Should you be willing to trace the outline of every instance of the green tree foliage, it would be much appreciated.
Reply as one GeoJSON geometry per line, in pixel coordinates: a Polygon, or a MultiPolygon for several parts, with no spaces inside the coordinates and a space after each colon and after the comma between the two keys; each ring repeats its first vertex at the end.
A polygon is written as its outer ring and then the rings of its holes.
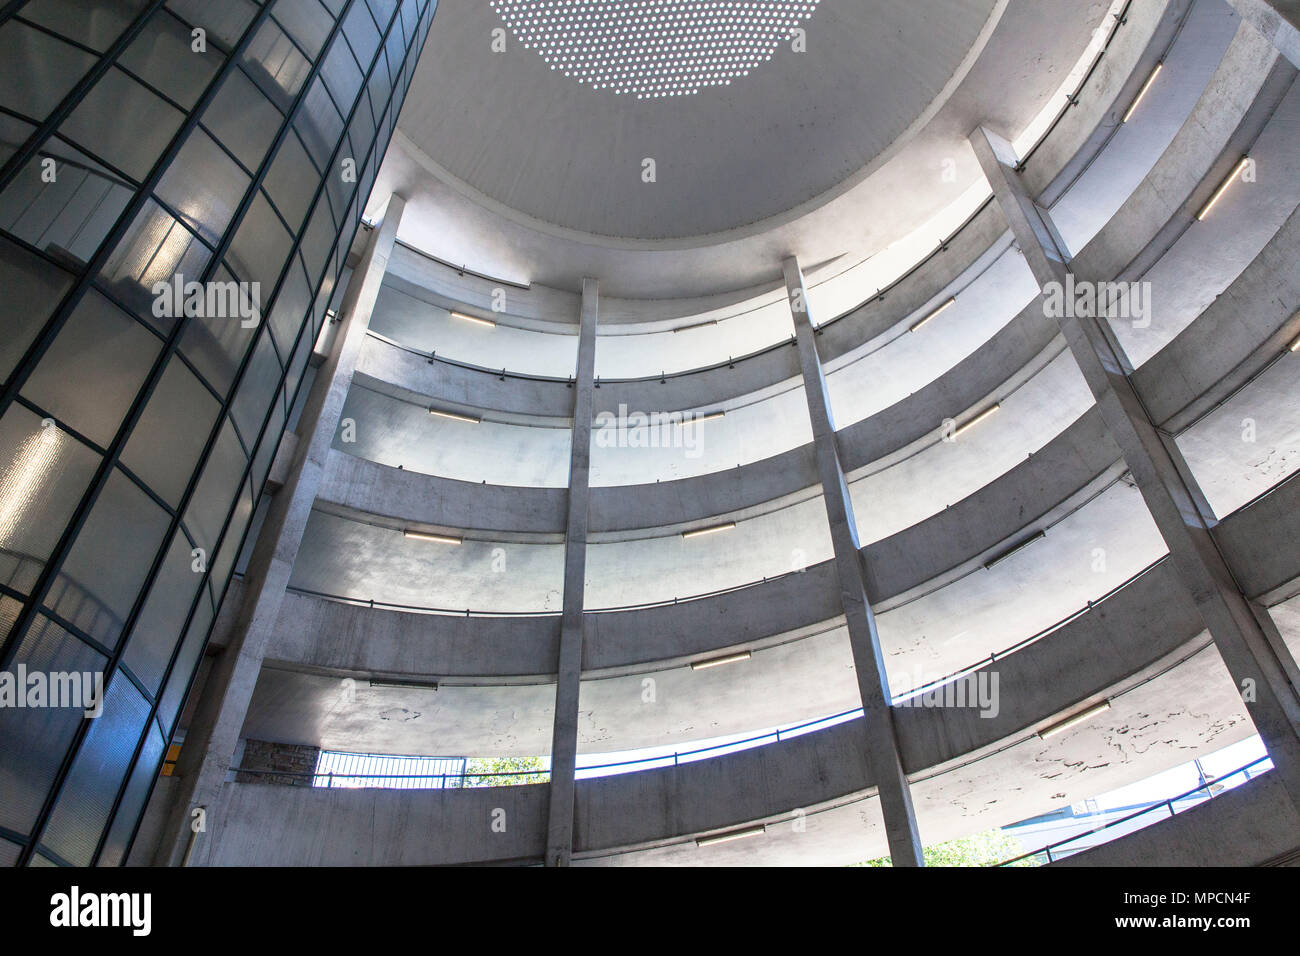
{"type": "MultiPolygon", "coordinates": [[[[929,867],[979,867],[992,865],[1019,856],[1025,852],[1016,838],[998,829],[991,829],[978,834],[923,848],[924,863],[929,867]]],[[[855,865],[870,867],[888,867],[892,863],[888,856],[855,865]]],[[[1012,864],[1018,867],[1035,865],[1031,858],[1012,864]]]]}
{"type": "Polygon", "coordinates": [[[547,782],[550,777],[542,757],[496,757],[492,758],[467,758],[463,786],[471,788],[511,786],[547,782]]]}

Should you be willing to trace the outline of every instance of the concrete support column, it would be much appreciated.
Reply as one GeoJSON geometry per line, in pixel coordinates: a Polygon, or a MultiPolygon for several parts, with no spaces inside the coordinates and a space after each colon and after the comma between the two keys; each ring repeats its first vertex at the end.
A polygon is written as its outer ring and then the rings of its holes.
{"type": "Polygon", "coordinates": [[[1300,0],[1228,0],[1240,16],[1252,25],[1266,38],[1293,64],[1300,67],[1300,0]]]}
{"type": "Polygon", "coordinates": [[[864,713],[863,725],[869,765],[877,787],[893,866],[924,866],[922,848],[906,775],[903,769],[893,721],[887,677],[875,619],[867,597],[866,581],[852,504],[839,455],[834,423],[810,316],[804,279],[796,258],[790,257],[782,263],[795,332],[820,476],[830,528],[840,591],[864,713]]]}
{"type": "MultiPolygon", "coordinates": [[[[1172,435],[1160,431],[1151,421],[1130,378],[1132,366],[1105,318],[1066,316],[1059,318],[1059,326],[1142,496],[1199,611],[1294,802],[1300,806],[1300,671],[1266,609],[1243,595],[1209,530],[1215,519],[1172,435]]],[[[1026,191],[1011,144],[982,126],[970,136],[974,151],[1041,290],[1053,283],[1065,285],[1071,273],[1069,253],[1056,235],[1049,216],[1026,191]]],[[[1074,283],[1113,281],[1116,277],[1074,276],[1074,283]]]]}
{"type": "Polygon", "coordinates": [[[562,617],[551,757],[549,817],[545,860],[546,866],[568,866],[572,856],[578,717],[583,639],[586,547],[588,534],[590,453],[594,394],[594,365],[600,288],[596,279],[584,278],[576,371],[574,383],[575,397],[569,482],[568,517],[566,527],[562,617]]]}
{"type": "Polygon", "coordinates": [[[179,769],[182,780],[155,863],[178,866],[201,861],[209,854],[202,834],[191,829],[192,810],[214,807],[230,765],[307,524],[395,240],[406,201],[401,196],[391,196],[382,223],[371,231],[366,251],[352,277],[340,307],[337,346],[321,366],[303,408],[298,430],[300,437],[284,484],[274,496],[244,577],[244,593],[228,645],[214,663],[184,744],[179,769]]]}

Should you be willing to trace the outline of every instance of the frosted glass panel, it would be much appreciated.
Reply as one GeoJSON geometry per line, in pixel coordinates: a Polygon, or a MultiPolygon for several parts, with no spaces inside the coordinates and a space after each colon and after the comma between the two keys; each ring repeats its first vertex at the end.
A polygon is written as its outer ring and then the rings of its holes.
{"type": "Polygon", "coordinates": [[[158,338],[95,291],[88,292],[64,325],[23,388],[21,395],[104,448],[112,442],[162,346],[158,338]]]}

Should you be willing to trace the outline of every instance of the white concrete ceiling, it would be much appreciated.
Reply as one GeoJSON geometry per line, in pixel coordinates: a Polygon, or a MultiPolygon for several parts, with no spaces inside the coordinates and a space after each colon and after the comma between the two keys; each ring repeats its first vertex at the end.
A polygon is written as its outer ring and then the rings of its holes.
{"type": "Polygon", "coordinates": [[[505,25],[491,5],[474,0],[442,0],[401,126],[408,137],[451,175],[507,207],[552,224],[599,235],[648,239],[676,238],[720,232],[776,215],[820,195],[869,163],[909,128],[942,90],[976,40],[996,0],[825,0],[807,22],[807,52],[795,53],[788,42],[749,74],[689,96],[642,99],[581,83],[548,64],[534,42],[529,50],[509,31],[502,52],[492,51],[492,31],[505,25]],[[643,183],[642,163],[653,158],[658,181],[643,183]]]}
{"type": "Polygon", "coordinates": [[[443,0],[367,213],[377,215],[393,190],[409,199],[400,238],[431,255],[504,279],[574,289],[584,274],[601,278],[603,294],[658,299],[705,295],[769,283],[779,272],[780,258],[792,252],[808,264],[861,261],[922,224],[958,198],[980,175],[965,143],[970,129],[983,121],[1014,137],[1047,105],[1103,20],[1108,0],[823,0],[801,26],[807,30],[807,52],[795,53],[786,42],[748,74],[688,96],[641,99],[580,83],[521,43],[490,5],[479,0],[443,0]],[[656,183],[642,182],[644,159],[656,160],[656,183]],[[493,29],[504,29],[505,51],[493,52],[493,29]]]}

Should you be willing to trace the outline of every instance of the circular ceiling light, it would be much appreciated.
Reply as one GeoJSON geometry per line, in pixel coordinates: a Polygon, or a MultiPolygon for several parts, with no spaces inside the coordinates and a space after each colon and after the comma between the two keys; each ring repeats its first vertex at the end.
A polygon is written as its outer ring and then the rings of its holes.
{"type": "Polygon", "coordinates": [[[550,67],[593,87],[644,98],[693,95],[708,86],[728,85],[770,58],[782,42],[789,42],[800,21],[812,14],[820,0],[489,0],[494,9],[525,48],[536,50],[550,67]]]}

